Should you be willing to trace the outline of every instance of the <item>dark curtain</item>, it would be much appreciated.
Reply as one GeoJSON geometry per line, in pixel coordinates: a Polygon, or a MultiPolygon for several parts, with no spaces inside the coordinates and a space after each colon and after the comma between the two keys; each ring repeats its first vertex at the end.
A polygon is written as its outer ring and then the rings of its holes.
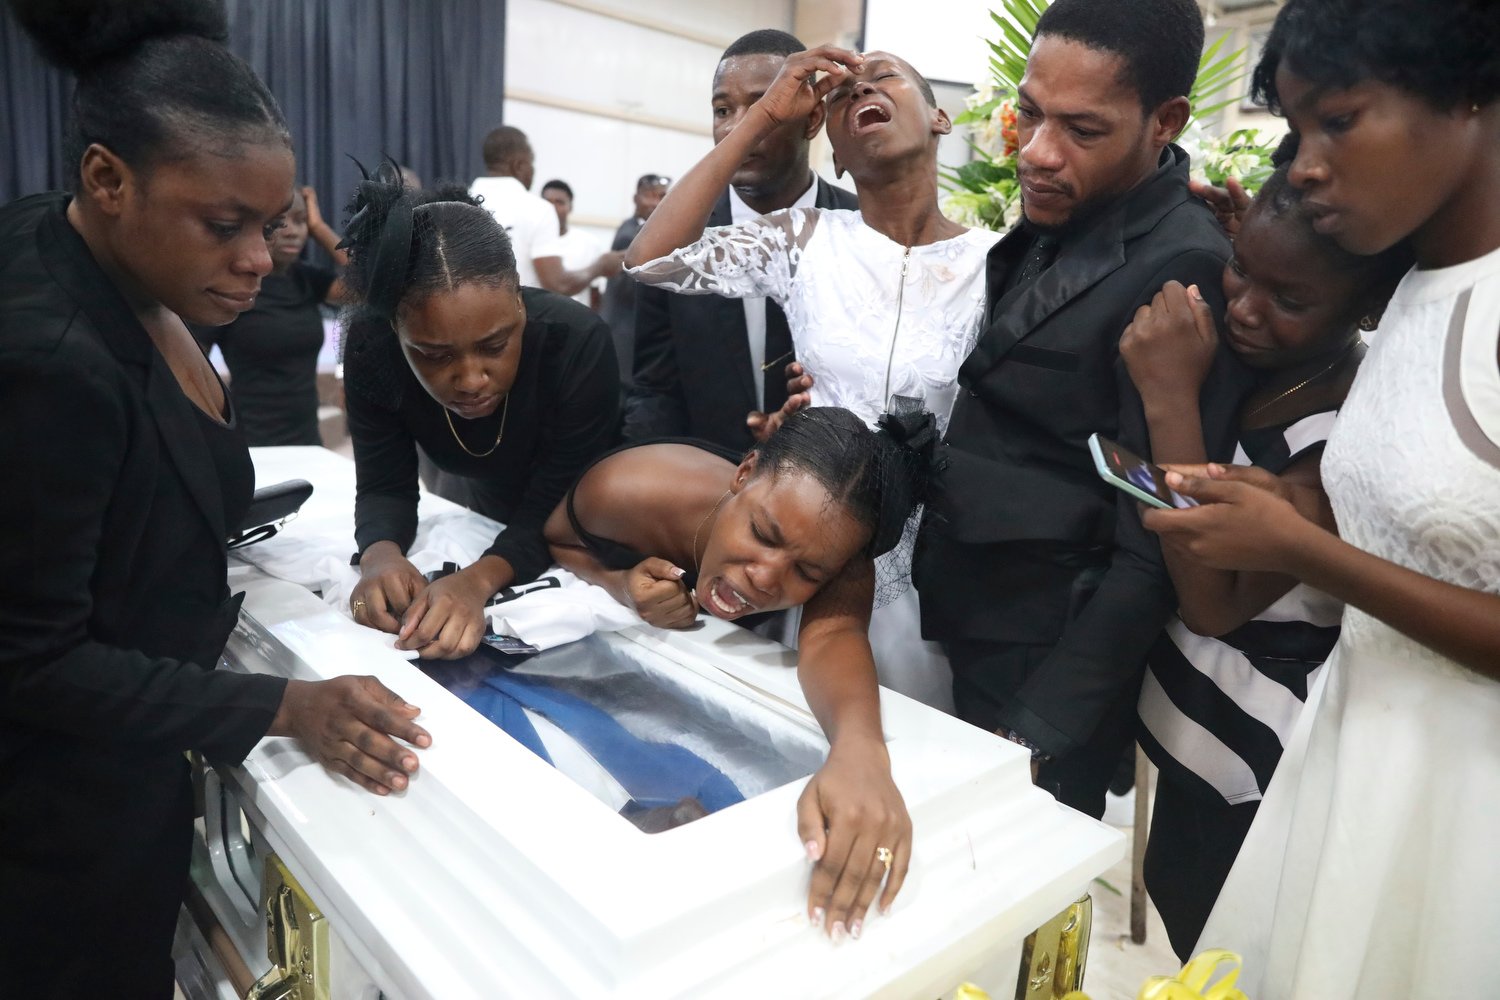
{"type": "MultiPolygon", "coordinates": [[[[349,154],[371,167],[385,154],[414,169],[428,185],[440,179],[467,182],[482,171],[481,146],[484,135],[502,119],[505,3],[501,0],[228,0],[231,48],[248,61],[275,94],[288,121],[295,144],[300,182],[315,186],[326,217],[337,227],[359,174],[349,154]]],[[[74,165],[61,163],[60,140],[71,85],[66,76],[45,65],[10,16],[8,5],[0,5],[0,135],[0,203],[37,191],[64,188],[74,165]]]]}

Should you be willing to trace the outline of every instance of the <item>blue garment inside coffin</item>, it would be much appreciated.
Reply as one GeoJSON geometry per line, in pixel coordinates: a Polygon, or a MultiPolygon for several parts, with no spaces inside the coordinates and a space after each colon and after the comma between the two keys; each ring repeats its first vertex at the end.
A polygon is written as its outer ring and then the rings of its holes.
{"type": "Polygon", "coordinates": [[[620,783],[640,808],[675,807],[684,798],[696,798],[709,813],[744,800],[744,796],[729,778],[693,752],[674,744],[646,741],[632,734],[610,715],[576,695],[558,689],[539,676],[496,670],[470,691],[455,691],[464,701],[548,763],[552,763],[525,709],[543,716],[575,740],[620,783]]]}

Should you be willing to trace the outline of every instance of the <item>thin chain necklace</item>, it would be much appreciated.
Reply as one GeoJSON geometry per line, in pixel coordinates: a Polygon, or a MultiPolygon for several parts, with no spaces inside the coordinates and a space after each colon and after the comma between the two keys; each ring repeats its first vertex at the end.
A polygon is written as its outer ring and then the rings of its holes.
{"type": "Polygon", "coordinates": [[[1347,357],[1361,341],[1355,340],[1347,347],[1327,366],[1312,376],[1300,382],[1247,413],[1245,419],[1249,420],[1267,408],[1326,375],[1347,358],[1347,357]]]}
{"type": "Polygon", "coordinates": [[[470,450],[458,434],[452,420],[450,412],[445,405],[443,409],[451,433],[464,452],[472,457],[481,458],[486,457],[494,453],[503,439],[508,411],[509,395],[507,394],[504,403],[499,429],[493,445],[490,449],[481,453],[470,450]]]}
{"type": "Polygon", "coordinates": [[[696,577],[699,567],[698,542],[702,529],[731,493],[732,488],[725,490],[710,510],[700,522],[695,532],[693,539],[692,552],[694,564],[694,572],[696,577]]]}

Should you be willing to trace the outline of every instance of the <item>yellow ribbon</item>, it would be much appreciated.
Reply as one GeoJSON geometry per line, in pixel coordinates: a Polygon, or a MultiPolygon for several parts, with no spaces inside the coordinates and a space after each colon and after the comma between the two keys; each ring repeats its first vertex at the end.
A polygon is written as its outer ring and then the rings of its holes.
{"type": "MultiPolygon", "coordinates": [[[[1243,992],[1235,988],[1242,962],[1240,955],[1221,949],[1213,949],[1202,953],[1191,960],[1173,977],[1151,977],[1141,989],[1136,1000],[1249,1000],[1243,992]],[[1210,987],[1209,982],[1226,963],[1231,967],[1210,987]]],[[[952,1000],[990,1000],[989,994],[971,983],[964,983],[955,990],[952,1000]]],[[[1090,1000],[1086,993],[1075,991],[1067,994],[1062,1000],[1090,1000]]]]}

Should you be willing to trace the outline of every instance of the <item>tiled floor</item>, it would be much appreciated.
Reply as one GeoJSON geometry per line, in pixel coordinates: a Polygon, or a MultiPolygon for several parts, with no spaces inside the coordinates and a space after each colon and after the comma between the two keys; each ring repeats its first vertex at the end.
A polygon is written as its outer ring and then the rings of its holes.
{"type": "MultiPolygon", "coordinates": [[[[1130,940],[1130,900],[1131,870],[1130,853],[1128,849],[1125,858],[1096,881],[1093,888],[1094,911],[1091,942],[1085,976],[1085,988],[1091,1000],[1135,1000],[1142,984],[1152,975],[1174,975],[1182,967],[1168,944],[1165,930],[1154,907],[1147,900],[1148,922],[1145,944],[1137,945],[1130,940]]],[[[1133,793],[1124,799],[1111,799],[1104,819],[1132,837],[1133,793]]]]}

